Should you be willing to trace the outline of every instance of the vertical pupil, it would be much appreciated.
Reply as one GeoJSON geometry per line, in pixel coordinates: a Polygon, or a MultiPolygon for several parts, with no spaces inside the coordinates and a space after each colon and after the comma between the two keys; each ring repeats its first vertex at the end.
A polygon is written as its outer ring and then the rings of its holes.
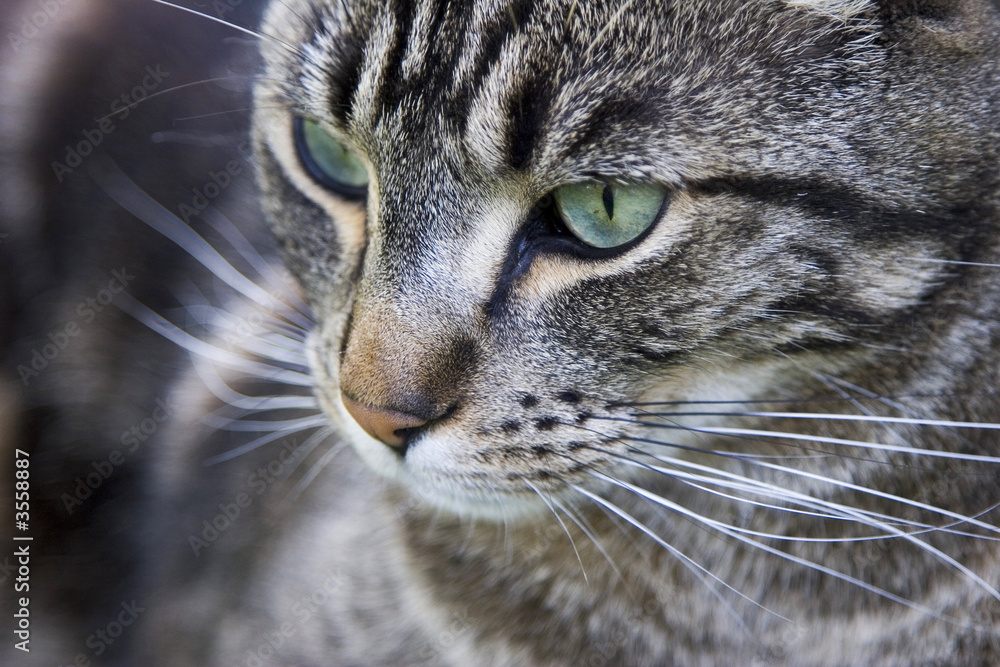
{"type": "Polygon", "coordinates": [[[610,184],[605,183],[603,188],[602,195],[603,203],[608,216],[609,220],[613,219],[614,207],[614,196],[610,184]]]}

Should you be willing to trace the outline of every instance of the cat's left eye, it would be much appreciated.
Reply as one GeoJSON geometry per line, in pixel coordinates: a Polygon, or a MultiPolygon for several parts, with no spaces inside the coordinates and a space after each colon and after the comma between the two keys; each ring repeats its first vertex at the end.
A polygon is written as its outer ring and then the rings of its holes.
{"type": "Polygon", "coordinates": [[[649,229],[658,218],[667,197],[668,188],[654,183],[625,183],[593,181],[563,185],[553,192],[562,222],[573,235],[585,244],[598,249],[610,249],[629,244],[649,229]]]}
{"type": "Polygon", "coordinates": [[[367,168],[360,158],[347,146],[332,135],[315,121],[299,117],[295,119],[295,135],[296,147],[302,163],[313,179],[330,190],[346,198],[361,201],[366,198],[369,178],[367,168]]]}

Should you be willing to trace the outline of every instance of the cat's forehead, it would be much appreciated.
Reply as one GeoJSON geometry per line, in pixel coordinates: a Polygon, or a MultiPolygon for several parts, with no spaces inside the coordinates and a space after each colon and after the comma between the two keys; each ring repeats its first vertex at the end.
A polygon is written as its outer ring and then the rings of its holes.
{"type": "Polygon", "coordinates": [[[343,2],[276,12],[270,27],[295,50],[270,46],[289,101],[334,125],[374,152],[406,143],[432,149],[462,164],[461,171],[500,173],[530,169],[543,179],[557,181],[587,173],[672,180],[671,169],[697,170],[697,164],[679,165],[670,154],[689,153],[703,136],[714,146],[724,145],[727,133],[743,147],[756,141],[750,119],[789,110],[802,95],[815,93],[815,68],[831,61],[863,66],[872,31],[862,15],[868,2],[574,2],[343,2]],[[808,69],[813,75],[805,89],[795,86],[808,69]]]}

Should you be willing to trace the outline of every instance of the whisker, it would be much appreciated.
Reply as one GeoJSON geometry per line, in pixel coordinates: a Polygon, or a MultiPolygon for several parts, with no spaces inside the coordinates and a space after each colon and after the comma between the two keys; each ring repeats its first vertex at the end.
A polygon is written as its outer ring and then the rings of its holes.
{"type": "Polygon", "coordinates": [[[610,403],[609,407],[642,407],[646,406],[723,405],[782,404],[841,403],[859,400],[874,400],[883,402],[887,400],[961,398],[992,396],[996,395],[1000,392],[988,390],[979,392],[957,393],[946,392],[926,394],[920,393],[887,395],[883,396],[869,392],[870,395],[862,397],[853,396],[835,396],[804,398],[732,399],[674,400],[658,401],[615,401],[610,403]]]}
{"type": "Polygon", "coordinates": [[[456,556],[460,558],[464,556],[471,545],[477,520],[474,514],[464,519],[469,521],[469,529],[463,542],[460,546],[456,554],[456,556]]]}
{"type": "Polygon", "coordinates": [[[303,409],[314,408],[318,405],[315,398],[311,396],[294,396],[282,395],[262,397],[254,397],[245,395],[234,390],[223,380],[211,363],[195,357],[192,365],[202,382],[216,398],[229,406],[251,410],[256,410],[261,400],[276,401],[267,405],[280,405],[280,407],[270,407],[266,409],[302,408],[303,409]]]}
{"type": "Polygon", "coordinates": [[[522,481],[530,488],[534,491],[554,516],[568,538],[580,566],[585,581],[589,584],[589,580],[581,557],[571,534],[554,507],[543,495],[539,489],[526,478],[522,477],[522,481]]]}
{"type": "MultiPolygon", "coordinates": [[[[662,457],[640,450],[640,454],[671,465],[690,468],[715,476],[707,478],[696,476],[695,480],[747,492],[789,500],[799,505],[816,509],[834,510],[836,514],[824,514],[829,518],[849,518],[868,526],[882,530],[884,521],[917,527],[930,532],[942,530],[940,527],[849,507],[789,490],[778,486],[715,468],[702,465],[676,457],[662,457]],[[721,484],[718,477],[736,480],[736,484],[731,483],[721,484]],[[877,522],[869,521],[872,516],[877,522]]],[[[642,463],[610,451],[590,446],[590,449],[675,478],[688,478],[680,472],[642,463]]],[[[951,517],[957,521],[952,525],[971,524],[997,531],[994,527],[975,518],[993,510],[996,505],[972,517],[952,513],[951,517]]],[[[739,460],[769,468],[778,468],[789,472],[795,470],[778,466],[768,465],[749,457],[735,457],[739,460]]],[[[674,447],[673,443],[664,443],[647,439],[626,437],[629,440],[674,447]]],[[[889,496],[906,504],[910,504],[907,499],[889,496]]],[[[707,450],[694,450],[712,454],[727,455],[707,450]]],[[[968,534],[957,531],[944,530],[954,534],[968,534]]],[[[606,435],[592,429],[585,429],[601,435],[606,435]]],[[[987,539],[976,535],[980,539],[987,539]]]]}
{"type": "Polygon", "coordinates": [[[308,360],[299,341],[292,340],[279,333],[271,332],[264,326],[266,315],[262,315],[260,323],[248,321],[226,308],[220,308],[210,305],[202,297],[203,303],[192,303],[196,291],[192,290],[185,295],[175,291],[174,296],[182,303],[184,313],[200,326],[235,334],[230,336],[223,335],[225,342],[258,356],[294,365],[305,371],[308,367],[308,360]],[[239,330],[241,326],[259,329],[254,336],[239,330]],[[282,342],[289,342],[295,346],[291,347],[279,344],[275,338],[282,342]]]}
{"type": "Polygon", "coordinates": [[[564,512],[594,545],[606,560],[619,579],[624,580],[624,577],[596,535],[596,532],[584,516],[579,516],[568,507],[560,502],[557,497],[549,495],[549,500],[557,507],[564,512]]]}
{"type": "Polygon", "coordinates": [[[238,420],[219,417],[212,412],[199,419],[202,423],[218,430],[245,432],[264,432],[277,430],[286,431],[295,431],[322,425],[328,423],[324,414],[318,414],[311,416],[285,420],[264,421],[254,420],[238,420]]]}
{"type": "Polygon", "coordinates": [[[307,317],[310,321],[314,320],[311,309],[299,296],[295,289],[291,285],[291,278],[282,275],[274,268],[273,264],[265,259],[230,220],[212,205],[201,213],[202,218],[220,234],[251,266],[267,283],[276,289],[301,313],[307,317]]]}
{"type": "MultiPolygon", "coordinates": [[[[674,412],[649,412],[644,414],[651,416],[722,416],[753,417],[787,419],[799,419],[841,421],[870,422],[878,423],[979,429],[990,430],[1000,430],[1000,424],[992,423],[919,418],[895,417],[887,417],[872,415],[860,415],[829,413],[784,412],[750,411],[741,412],[711,411],[678,411],[674,412]]],[[[1000,458],[995,460],[1000,463],[1000,458]]]]}
{"type": "Polygon", "coordinates": [[[127,105],[109,113],[102,117],[95,120],[98,123],[113,116],[129,112],[145,102],[163,95],[180,90],[209,83],[216,83],[222,81],[237,79],[251,79],[256,78],[252,75],[228,75],[226,76],[202,79],[200,80],[178,85],[162,90],[154,92],[127,105]]]}
{"type": "Polygon", "coordinates": [[[104,191],[123,207],[142,221],[174,242],[232,288],[265,307],[281,313],[283,317],[303,328],[309,328],[313,323],[271,295],[234,268],[214,247],[144,191],[122,172],[112,160],[95,158],[90,164],[89,172],[104,191]]]}
{"type": "Polygon", "coordinates": [[[755,606],[783,620],[790,622],[790,620],[755,601],[667,542],[644,524],[631,515],[607,500],[571,482],[569,486],[586,497],[603,506],[635,527],[669,552],[689,569],[706,587],[713,596],[724,606],[727,611],[744,631],[750,632],[744,622],[730,604],[708,580],[709,578],[755,606]]]}
{"type": "MultiPolygon", "coordinates": [[[[760,467],[810,479],[836,487],[855,491],[893,501],[932,513],[948,517],[987,530],[988,532],[1000,534],[1000,528],[964,515],[931,505],[871,488],[792,468],[749,458],[743,460],[760,467]]],[[[732,473],[717,469],[698,465],[680,458],[673,457],[663,458],[647,454],[652,457],[671,464],[697,468],[725,477],[731,477],[732,473]]],[[[787,489],[768,484],[764,486],[774,493],[781,495],[790,494],[799,495],[787,489]]],[[[812,502],[818,502],[852,512],[858,511],[809,496],[802,496],[812,502]]],[[[737,476],[740,480],[760,484],[764,484],[741,476],[737,476]]],[[[644,439],[628,438],[645,442],[656,442],[644,439]]],[[[914,524],[927,527],[927,524],[914,524]]],[[[896,517],[896,521],[904,521],[896,517]]],[[[668,442],[665,446],[672,446],[668,442]]]]}
{"type": "Polygon", "coordinates": [[[253,107],[243,107],[239,108],[226,110],[173,118],[173,122],[176,123],[215,117],[238,113],[247,113],[255,111],[253,107]]]}
{"type": "MultiPolygon", "coordinates": [[[[963,625],[959,620],[847,574],[834,569],[774,548],[731,530],[723,525],[713,525],[714,529],[732,538],[763,551],[852,584],[905,606],[951,624],[963,625]]],[[[599,473],[590,472],[596,477],[630,491],[639,496],[698,521],[705,521],[705,517],[651,493],[641,488],[599,473]]],[[[986,585],[986,589],[992,591],[992,588],[986,585]]]]}
{"type": "MultiPolygon", "coordinates": [[[[1000,538],[985,537],[951,528],[965,523],[965,521],[954,521],[942,526],[930,526],[910,532],[904,532],[898,535],[874,535],[837,538],[833,537],[813,538],[782,534],[761,532],[726,524],[731,529],[749,535],[781,541],[801,543],[849,543],[893,539],[901,537],[916,536],[933,533],[939,533],[976,538],[991,541],[1000,541],[1000,538]]],[[[854,517],[847,517],[817,512],[810,512],[766,503],[712,489],[705,485],[682,479],[680,475],[665,472],[671,477],[680,480],[692,487],[713,495],[740,503],[777,511],[834,520],[847,520],[871,526],[868,521],[860,522],[854,517]]],[[[704,482],[710,484],[718,483],[714,479],[705,477],[704,482]]],[[[863,512],[864,517],[880,516],[874,513],[863,512]]],[[[976,516],[982,516],[995,508],[989,508],[976,516]]],[[[720,484],[725,487],[733,487],[737,485],[720,484]]],[[[698,475],[688,475],[693,479],[698,479],[698,475]]],[[[894,521],[890,521],[885,525],[894,525],[894,521]]]]}
{"type": "Polygon", "coordinates": [[[185,308],[184,312],[193,318],[199,325],[222,330],[229,333],[223,335],[224,342],[249,354],[276,362],[275,367],[282,367],[291,370],[304,373],[308,373],[308,360],[301,351],[284,347],[269,341],[264,336],[256,337],[242,334],[236,324],[222,320],[213,312],[213,319],[202,319],[203,310],[211,307],[193,305],[185,308]]]}
{"type": "Polygon", "coordinates": [[[183,11],[244,33],[258,40],[269,40],[284,47],[297,56],[304,57],[301,51],[293,46],[275,37],[262,32],[256,31],[211,15],[164,0],[151,0],[152,2],[183,11]]]}
{"type": "MultiPolygon", "coordinates": [[[[872,415],[876,414],[874,410],[866,405],[857,397],[849,393],[846,388],[840,385],[835,378],[830,377],[814,372],[813,376],[826,386],[847,400],[852,405],[863,414],[872,415]]],[[[867,396],[873,398],[877,400],[881,397],[867,396]]]]}
{"type": "Polygon", "coordinates": [[[501,511],[503,535],[503,541],[505,553],[505,559],[504,564],[505,568],[510,568],[514,560],[514,555],[513,542],[510,538],[509,523],[507,515],[506,507],[498,491],[493,490],[493,494],[501,511]]]}
{"type": "Polygon", "coordinates": [[[971,266],[993,268],[1000,268],[1000,264],[962,261],[941,259],[929,258],[905,257],[900,259],[908,261],[942,264],[961,266],[971,266]]]}
{"type": "MultiPolygon", "coordinates": [[[[719,426],[693,427],[676,424],[650,422],[611,417],[594,417],[595,420],[616,421],[638,424],[649,427],[692,432],[713,435],[751,436],[764,438],[769,437],[779,439],[847,446],[871,450],[897,452],[929,457],[989,463],[1000,463],[1000,457],[933,450],[901,445],[894,445],[797,433],[790,433],[758,429],[749,429],[719,426]]],[[[688,449],[722,455],[726,454],[725,452],[692,448],[688,449]]],[[[877,418],[870,421],[878,421],[884,418],[877,418]]],[[[676,446],[668,443],[661,443],[670,446],[676,446]]],[[[965,421],[957,424],[966,425],[965,421]]],[[[677,446],[680,450],[685,447],[677,446]]]]}
{"type": "MultiPolygon", "coordinates": [[[[995,526],[949,510],[918,501],[899,496],[867,487],[809,472],[765,462],[755,462],[755,465],[818,481],[838,487],[855,491],[893,501],[936,514],[949,517],[986,530],[993,533],[1000,534],[1000,527],[995,526]]],[[[997,595],[1000,600],[1000,594],[997,595]]]]}
{"type": "MultiPolygon", "coordinates": [[[[341,441],[332,446],[307,472],[290,491],[286,497],[289,501],[293,502],[298,499],[305,490],[318,476],[346,447],[346,443],[341,441]]],[[[332,436],[335,432],[331,427],[324,427],[302,445],[308,448],[306,452],[292,469],[293,472],[311,451],[322,441],[332,436]]]]}
{"type": "Polygon", "coordinates": [[[283,430],[279,430],[256,438],[244,444],[218,455],[205,459],[202,463],[203,467],[208,467],[234,459],[259,447],[279,439],[315,427],[307,427],[297,430],[293,429],[283,430]]]}
{"type": "Polygon", "coordinates": [[[124,292],[116,297],[114,305],[149,328],[191,353],[241,371],[250,376],[276,381],[295,386],[312,387],[313,383],[310,375],[250,360],[241,355],[223,349],[205,342],[180,329],[124,292]]]}
{"type": "MultiPolygon", "coordinates": [[[[676,468],[669,469],[638,461],[614,452],[593,447],[588,448],[624,461],[629,464],[662,474],[685,483],[698,482],[767,497],[785,500],[800,506],[818,510],[828,510],[815,515],[823,518],[856,522],[869,527],[879,528],[883,522],[895,523],[935,530],[935,526],[854,508],[848,508],[833,502],[792,491],[776,485],[681,459],[661,457],[640,451],[638,453],[676,468]],[[683,467],[697,470],[712,476],[704,476],[681,472],[676,467],[683,467]],[[880,522],[874,523],[866,519],[872,516],[880,522]]],[[[775,507],[776,509],[792,513],[804,513],[791,508],[775,507]]],[[[748,498],[736,498],[740,501],[750,503],[748,498]]]]}
{"type": "Polygon", "coordinates": [[[247,397],[241,401],[239,405],[227,404],[207,414],[212,419],[225,419],[230,421],[239,420],[247,415],[286,410],[308,410],[317,414],[320,405],[313,396],[296,396],[278,395],[276,396],[247,397]]]}
{"type": "MultiPolygon", "coordinates": [[[[899,402],[898,397],[884,396],[839,378],[816,373],[814,375],[829,386],[833,387],[840,393],[846,393],[844,389],[862,394],[862,397],[851,397],[854,404],[858,405],[862,399],[868,399],[877,401],[898,410],[904,414],[914,415],[914,411],[904,404],[899,402]]],[[[902,398],[919,398],[914,396],[903,396],[902,398]]],[[[942,398],[945,396],[936,396],[932,398],[942,398]]],[[[931,398],[929,397],[918,397],[921,398],[931,398]]],[[[872,414],[870,411],[866,414],[872,414]]]]}

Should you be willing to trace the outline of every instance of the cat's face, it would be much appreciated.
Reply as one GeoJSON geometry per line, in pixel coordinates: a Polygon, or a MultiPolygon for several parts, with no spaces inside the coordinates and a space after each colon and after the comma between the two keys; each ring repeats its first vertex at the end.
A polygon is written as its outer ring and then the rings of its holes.
{"type": "MultiPolygon", "coordinates": [[[[306,288],[319,322],[309,342],[316,393],[332,421],[375,470],[399,478],[440,505],[488,516],[541,505],[536,494],[588,483],[594,471],[615,469],[646,433],[629,416],[636,401],[801,396],[820,373],[851,373],[908,341],[913,312],[942,278],[923,258],[959,259],[975,234],[961,225],[952,192],[974,192],[975,172],[957,167],[981,149],[975,118],[952,107],[953,92],[925,83],[919,55],[887,51],[875,28],[882,10],[867,2],[624,2],[466,3],[320,2],[272,3],[264,49],[268,66],[257,91],[255,128],[266,206],[291,268],[306,288]],[[918,84],[938,98],[911,103],[906,86],[918,84]]],[[[689,436],[679,431],[669,439],[682,446],[689,436]]]]}

